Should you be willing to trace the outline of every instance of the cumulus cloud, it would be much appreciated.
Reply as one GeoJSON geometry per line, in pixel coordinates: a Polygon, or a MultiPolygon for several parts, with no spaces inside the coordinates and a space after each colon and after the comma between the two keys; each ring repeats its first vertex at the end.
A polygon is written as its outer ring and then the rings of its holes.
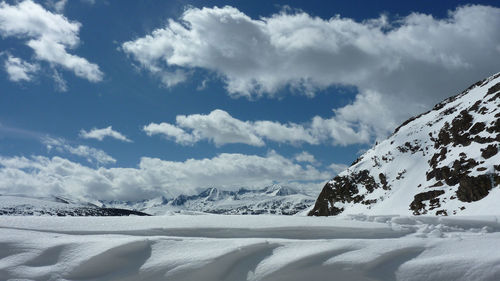
{"type": "Polygon", "coordinates": [[[337,174],[345,170],[350,166],[343,164],[341,164],[334,163],[330,165],[327,167],[334,171],[335,174],[337,174]]]}
{"type": "Polygon", "coordinates": [[[296,154],[294,158],[297,162],[305,162],[313,164],[317,164],[318,163],[314,156],[314,155],[311,154],[305,151],[302,152],[297,154],[296,154]]]}
{"type": "Polygon", "coordinates": [[[100,82],[103,78],[103,74],[99,69],[98,65],[89,62],[87,59],[68,53],[66,49],[73,49],[77,47],[80,42],[78,35],[81,24],[70,20],[60,14],[55,14],[45,9],[40,5],[30,0],[25,0],[14,5],[10,5],[4,2],[0,2],[0,35],[3,37],[13,37],[25,40],[25,44],[31,48],[34,52],[36,60],[47,62],[53,67],[61,67],[72,72],[77,76],[88,80],[91,82],[100,82]]]}
{"type": "Polygon", "coordinates": [[[182,194],[192,194],[202,188],[213,186],[229,189],[236,189],[241,187],[258,188],[275,183],[305,186],[314,186],[315,191],[320,188],[320,183],[330,178],[330,172],[324,172],[310,166],[304,167],[274,152],[270,152],[264,156],[224,153],[212,158],[198,159],[190,159],[181,162],[167,161],[155,158],[143,157],[137,168],[102,168],[93,169],[60,157],[47,157],[37,156],[29,158],[21,157],[0,157],[0,193],[20,193],[45,195],[50,194],[57,194],[96,199],[119,200],[138,200],[160,196],[172,197],[182,194]]]}
{"type": "MultiPolygon", "coordinates": [[[[167,123],[151,123],[142,128],[149,136],[156,135],[161,135],[183,145],[190,145],[203,140],[211,141],[217,146],[234,143],[238,143],[256,146],[265,146],[265,140],[294,145],[300,145],[304,143],[312,145],[326,144],[341,145],[347,145],[361,143],[369,143],[372,130],[366,126],[356,125],[360,121],[352,116],[348,108],[335,111],[335,117],[327,119],[317,116],[311,120],[302,124],[290,123],[283,123],[272,121],[243,121],[233,117],[225,111],[218,109],[213,111],[207,115],[202,114],[182,115],[177,116],[175,125],[167,123]]],[[[367,119],[375,117],[383,118],[383,113],[379,116],[368,114],[367,119]]],[[[352,107],[357,107],[361,102],[353,103],[352,107]]],[[[387,122],[382,126],[389,126],[393,123],[387,122]]]]}
{"type": "Polygon", "coordinates": [[[359,94],[353,104],[336,112],[339,117],[320,123],[336,127],[345,124],[350,125],[338,133],[345,133],[361,140],[375,136],[386,135],[390,129],[410,115],[423,111],[444,98],[454,94],[476,81],[498,71],[500,60],[500,34],[497,29],[500,24],[500,8],[477,5],[468,5],[451,10],[446,18],[439,19],[427,14],[415,13],[393,20],[385,16],[360,22],[338,15],[328,19],[313,17],[304,12],[291,13],[286,10],[268,17],[253,19],[234,7],[188,8],[178,20],[170,19],[166,25],[143,37],[122,44],[122,50],[143,68],[157,75],[181,75],[182,79],[178,79],[168,85],[172,86],[185,80],[190,72],[199,68],[215,72],[226,85],[227,92],[234,97],[258,98],[265,95],[273,97],[281,90],[286,89],[312,96],[318,90],[337,85],[350,85],[358,87],[359,94]],[[380,113],[384,122],[378,121],[380,113]]]}
{"type": "Polygon", "coordinates": [[[155,123],[151,123],[143,127],[143,129],[147,134],[148,136],[159,135],[163,135],[168,138],[175,140],[175,142],[185,145],[189,145],[199,141],[199,138],[193,134],[187,133],[182,129],[170,124],[163,122],[159,124],[155,123]]]}
{"type": "Polygon", "coordinates": [[[143,128],[148,135],[161,134],[168,138],[174,139],[177,143],[184,144],[190,144],[205,139],[212,141],[215,145],[219,146],[232,143],[241,143],[256,146],[263,146],[264,142],[255,132],[251,123],[242,121],[232,117],[226,112],[222,110],[215,110],[207,115],[198,114],[188,115],[177,115],[176,120],[177,126],[166,123],[159,123],[161,124],[151,123],[143,128]],[[190,131],[187,133],[183,128],[190,131]]]}
{"type": "Polygon", "coordinates": [[[9,77],[9,80],[14,82],[27,81],[31,81],[33,78],[33,74],[37,72],[40,68],[39,65],[29,63],[19,58],[8,55],[8,56],[4,63],[4,67],[9,77]]]}
{"type": "Polygon", "coordinates": [[[81,130],[79,135],[81,138],[90,139],[96,139],[100,141],[101,141],[106,137],[114,138],[115,139],[126,142],[133,142],[125,136],[119,132],[112,129],[112,126],[108,126],[108,127],[100,129],[94,128],[89,131],[81,130]]]}
{"type": "Polygon", "coordinates": [[[105,152],[101,150],[91,147],[83,145],[71,145],[65,140],[61,138],[44,137],[41,141],[46,146],[49,151],[54,149],[59,152],[72,154],[77,156],[85,158],[89,163],[93,163],[101,165],[106,164],[116,163],[116,160],[105,152]]]}

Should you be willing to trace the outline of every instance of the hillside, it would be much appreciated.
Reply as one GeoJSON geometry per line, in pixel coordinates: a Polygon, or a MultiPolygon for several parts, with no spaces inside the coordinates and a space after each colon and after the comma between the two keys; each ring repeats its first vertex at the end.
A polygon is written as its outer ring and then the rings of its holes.
{"type": "Polygon", "coordinates": [[[418,215],[463,215],[500,214],[498,203],[500,199],[500,155],[498,151],[500,147],[500,72],[471,86],[463,92],[438,104],[430,111],[409,119],[396,129],[392,135],[366,152],[347,169],[334,178],[325,185],[309,215],[320,216],[361,213],[370,215],[385,214],[418,215]]]}
{"type": "Polygon", "coordinates": [[[48,197],[38,198],[15,195],[0,195],[0,215],[27,216],[127,216],[132,215],[145,216],[149,215],[142,212],[118,208],[103,208],[89,203],[81,202],[76,202],[66,198],[58,197],[48,197]]]}

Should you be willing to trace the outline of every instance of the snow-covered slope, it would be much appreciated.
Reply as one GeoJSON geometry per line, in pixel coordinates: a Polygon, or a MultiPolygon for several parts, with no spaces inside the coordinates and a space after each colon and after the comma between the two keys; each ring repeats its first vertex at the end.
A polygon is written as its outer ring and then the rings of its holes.
{"type": "Polygon", "coordinates": [[[23,216],[30,215],[40,216],[44,215],[51,216],[116,216],[139,215],[147,215],[145,213],[124,209],[112,208],[102,208],[92,204],[83,202],[76,202],[67,198],[57,197],[31,198],[33,197],[6,195],[0,195],[0,215],[19,215],[23,216]]]}
{"type": "Polygon", "coordinates": [[[363,154],[353,165],[326,184],[309,214],[313,215],[362,214],[410,214],[451,215],[500,214],[500,155],[498,151],[500,147],[500,73],[473,85],[460,94],[438,104],[430,111],[405,122],[387,139],[363,154]]]}
{"type": "Polygon", "coordinates": [[[433,281],[500,280],[500,251],[494,246],[500,244],[500,225],[497,217],[375,217],[361,216],[342,218],[279,216],[233,216],[211,215],[191,216],[177,215],[157,217],[30,217],[8,216],[0,217],[0,280],[69,280],[132,281],[138,280],[213,281],[300,281],[309,280],[372,281],[376,280],[433,281]]]}
{"type": "Polygon", "coordinates": [[[172,199],[168,199],[163,197],[137,202],[102,201],[103,207],[108,207],[132,209],[156,215],[162,215],[177,212],[199,212],[219,214],[249,214],[253,215],[260,214],[272,214],[293,215],[311,206],[314,202],[314,198],[293,188],[277,185],[273,185],[257,190],[253,190],[242,188],[237,191],[227,191],[218,189],[213,187],[207,189],[196,195],[181,195],[172,199]]]}

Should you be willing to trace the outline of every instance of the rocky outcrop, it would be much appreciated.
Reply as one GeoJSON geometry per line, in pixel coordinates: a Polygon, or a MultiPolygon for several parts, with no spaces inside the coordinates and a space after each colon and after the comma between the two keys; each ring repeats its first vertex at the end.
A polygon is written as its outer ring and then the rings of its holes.
{"type": "Polygon", "coordinates": [[[481,204],[481,200],[487,197],[493,188],[499,188],[500,182],[499,155],[500,143],[500,73],[472,85],[463,92],[438,104],[430,111],[409,119],[396,129],[388,139],[378,144],[361,156],[345,171],[326,183],[309,215],[320,216],[338,215],[342,213],[403,214],[415,215],[430,214],[438,215],[467,214],[469,204],[481,204]]]}

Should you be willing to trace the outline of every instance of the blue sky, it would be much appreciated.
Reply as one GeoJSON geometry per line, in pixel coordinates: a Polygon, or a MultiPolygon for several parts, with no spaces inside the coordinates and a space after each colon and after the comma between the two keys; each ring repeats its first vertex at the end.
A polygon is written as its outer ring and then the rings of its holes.
{"type": "Polygon", "coordinates": [[[348,165],[377,140],[384,138],[405,119],[428,109],[437,102],[498,71],[500,48],[500,10],[497,1],[154,1],[54,1],[8,1],[0,3],[0,193],[67,194],[86,197],[134,200],[162,195],[173,196],[211,186],[220,186],[225,188],[258,187],[273,183],[292,185],[318,192],[324,182],[348,165]]]}

